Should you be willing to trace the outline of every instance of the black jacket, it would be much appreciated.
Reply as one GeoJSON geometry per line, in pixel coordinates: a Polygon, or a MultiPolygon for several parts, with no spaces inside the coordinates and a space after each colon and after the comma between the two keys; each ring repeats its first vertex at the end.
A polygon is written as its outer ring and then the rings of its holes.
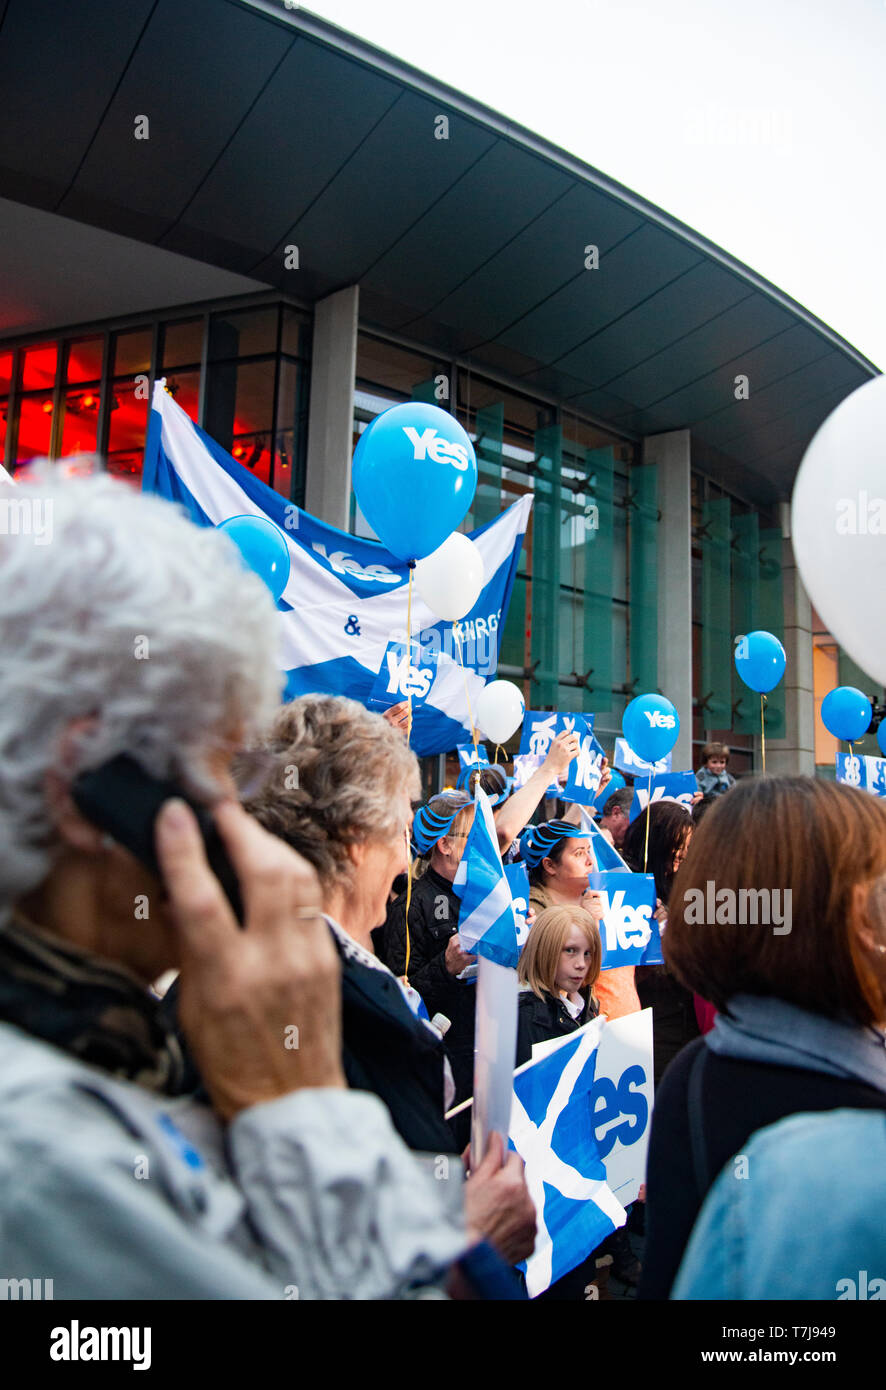
{"type": "MultiPolygon", "coordinates": [[[[341,960],[342,1024],[342,1063],[348,1087],[374,1093],[386,1105],[395,1128],[410,1149],[437,1154],[454,1154],[459,1150],[455,1135],[445,1118],[444,1078],[445,1054],[441,1038],[413,1014],[397,982],[387,972],[365,964],[334,935],[341,960]]],[[[176,1028],[186,1063],[190,1090],[199,1090],[203,1085],[177,1025],[177,981],[163,998],[162,1013],[176,1028]]]]}
{"type": "Polygon", "coordinates": [[[596,1003],[591,997],[586,1002],[585,1008],[578,1019],[574,1018],[561,998],[556,998],[546,991],[543,999],[530,990],[523,990],[518,997],[518,1028],[516,1065],[520,1066],[531,1059],[532,1048],[534,1044],[574,1032],[599,1013],[596,1003]]]}
{"type": "Polygon", "coordinates": [[[886,1096],[873,1087],[849,1079],[795,1068],[728,1057],[712,1052],[701,1037],[687,1046],[670,1066],[655,1099],[647,1163],[646,1240],[638,1298],[667,1300],[693,1227],[707,1191],[732,1157],[741,1154],[753,1133],[790,1115],[844,1108],[886,1109],[886,1096]],[[690,1093],[697,1085],[696,1136],[698,1163],[693,1158],[693,1127],[690,1121],[690,1093]]]}
{"type": "Polygon", "coordinates": [[[642,1008],[652,1007],[653,1013],[653,1049],[654,1083],[657,1088],[667,1067],[684,1047],[699,1036],[700,1031],[695,1011],[693,995],[671,973],[665,965],[637,966],[635,973],[635,985],[642,1008]]]}
{"type": "MultiPolygon", "coordinates": [[[[473,1055],[475,1024],[476,984],[458,980],[447,971],[444,958],[449,939],[457,931],[460,903],[450,883],[430,868],[412,887],[409,917],[410,948],[408,974],[409,982],[420,994],[431,1017],[440,1012],[449,1019],[451,1026],[445,1037],[445,1045],[452,1064],[457,1100],[472,1094],[473,1055]]],[[[382,958],[396,976],[403,976],[406,960],[406,895],[404,891],[390,906],[384,928],[382,958]]]]}

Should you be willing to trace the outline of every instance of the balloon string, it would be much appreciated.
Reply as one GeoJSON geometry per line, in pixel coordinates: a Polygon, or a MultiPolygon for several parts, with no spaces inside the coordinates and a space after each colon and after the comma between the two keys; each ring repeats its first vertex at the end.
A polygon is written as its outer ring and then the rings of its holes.
{"type": "MultiPolygon", "coordinates": [[[[407,872],[405,927],[405,947],[404,980],[408,985],[408,970],[410,955],[410,942],[409,917],[411,902],[411,891],[413,864],[409,831],[407,827],[406,832],[407,872]]],[[[411,662],[411,615],[413,566],[410,565],[408,573],[407,624],[407,663],[411,662]]],[[[412,684],[410,680],[407,698],[408,702],[407,729],[407,748],[410,743],[412,723],[412,684]]]]}
{"type": "Polygon", "coordinates": [[[496,745],[494,760],[497,765],[499,761],[499,753],[501,750],[501,746],[497,742],[496,745]]]}
{"type": "Polygon", "coordinates": [[[458,658],[462,671],[472,739],[475,755],[478,755],[478,733],[474,722],[465,669],[461,651],[461,643],[460,636],[455,622],[452,627],[458,658]]]}
{"type": "Polygon", "coordinates": [[[761,736],[762,768],[764,775],[766,771],[765,746],[765,734],[764,711],[765,695],[761,693],[760,698],[761,720],[761,736]]]}
{"type": "Polygon", "coordinates": [[[647,869],[649,830],[651,815],[651,793],[652,771],[650,770],[648,782],[647,797],[646,822],[644,848],[644,863],[643,872],[646,873],[647,869]]]}

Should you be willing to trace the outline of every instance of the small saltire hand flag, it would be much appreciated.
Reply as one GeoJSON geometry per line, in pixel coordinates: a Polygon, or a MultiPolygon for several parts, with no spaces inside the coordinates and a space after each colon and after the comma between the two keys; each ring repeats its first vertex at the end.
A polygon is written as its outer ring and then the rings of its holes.
{"type": "Polygon", "coordinates": [[[503,866],[490,801],[478,783],[475,792],[475,815],[453,883],[453,891],[461,900],[458,928],[458,935],[464,948],[508,968],[515,968],[519,955],[514,907],[508,882],[503,866]]]}
{"type": "Polygon", "coordinates": [[[590,1093],[595,1077],[596,1056],[604,1021],[598,1017],[515,1074],[509,1144],[524,1158],[526,1182],[536,1208],[537,1234],[534,1252],[523,1265],[529,1297],[535,1297],[583,1261],[608,1234],[625,1223],[627,1213],[610,1189],[592,1125],[590,1093]]]}

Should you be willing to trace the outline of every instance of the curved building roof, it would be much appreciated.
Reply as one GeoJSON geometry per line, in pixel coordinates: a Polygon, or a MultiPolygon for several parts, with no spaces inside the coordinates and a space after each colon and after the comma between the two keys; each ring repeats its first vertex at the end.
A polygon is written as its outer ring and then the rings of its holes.
{"type": "Polygon", "coordinates": [[[0,24],[0,87],[5,99],[0,128],[0,196],[103,228],[312,300],[353,282],[361,285],[361,319],[561,400],[629,436],[690,427],[699,464],[749,499],[763,503],[787,496],[803,450],[819,424],[840,400],[878,369],[794,301],[691,229],[572,156],[466,97],[315,17],[273,0],[87,0],[46,9],[27,0],[8,0],[0,24]],[[599,247],[599,270],[585,269],[584,247],[599,247]],[[749,399],[734,399],[737,374],[749,377],[749,399]],[[135,139],[135,118],[147,115],[149,139],[135,139]],[[299,269],[286,269],[285,247],[297,245],[299,269]],[[449,119],[449,139],[433,138],[440,114],[449,119]]]}

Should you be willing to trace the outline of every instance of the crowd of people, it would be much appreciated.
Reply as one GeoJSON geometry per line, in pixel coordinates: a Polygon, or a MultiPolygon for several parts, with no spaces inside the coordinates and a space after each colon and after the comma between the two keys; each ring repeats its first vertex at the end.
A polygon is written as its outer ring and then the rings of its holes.
{"type": "Polygon", "coordinates": [[[537,1218],[519,1157],[494,1135],[481,1162],[471,1168],[464,1112],[446,1117],[472,1094],[476,958],[460,939],[456,876],[474,818],[476,779],[490,798],[502,857],[525,864],[529,879],[529,930],[519,961],[517,1066],[538,1042],[567,1035],[601,1013],[611,1020],[652,1009],[655,1095],[645,1186],[627,1224],[547,1293],[557,1299],[600,1297],[604,1264],[642,1299],[838,1297],[835,1282],[859,1269],[886,1270],[886,1242],[866,1216],[879,1191],[886,1105],[886,808],[874,796],[806,777],[729,777],[722,743],[705,747],[695,806],[659,801],[631,820],[631,787],[597,798],[598,828],[631,869],[652,874],[665,964],[602,969],[602,899],[587,877],[597,866],[590,829],[546,794],[579,752],[575,734],[556,737],[542,766],[515,792],[503,766],[473,772],[425,803],[401,708],[383,717],[346,698],[314,693],[281,705],[273,602],[223,535],[193,526],[167,503],[101,476],[39,483],[53,511],[54,544],[39,549],[13,536],[0,549],[0,1170],[0,1274],[45,1270],[59,1298],[525,1298],[518,1265],[533,1252],[537,1218]],[[78,800],[78,778],[125,753],[172,789],[157,818],[151,863],[124,831],[139,807],[121,798],[119,835],[93,824],[78,800]],[[719,893],[779,890],[791,905],[786,929],[717,919],[699,926],[685,904],[714,882],[719,893]],[[210,867],[197,808],[208,809],[240,889],[234,898],[210,867]]]}

